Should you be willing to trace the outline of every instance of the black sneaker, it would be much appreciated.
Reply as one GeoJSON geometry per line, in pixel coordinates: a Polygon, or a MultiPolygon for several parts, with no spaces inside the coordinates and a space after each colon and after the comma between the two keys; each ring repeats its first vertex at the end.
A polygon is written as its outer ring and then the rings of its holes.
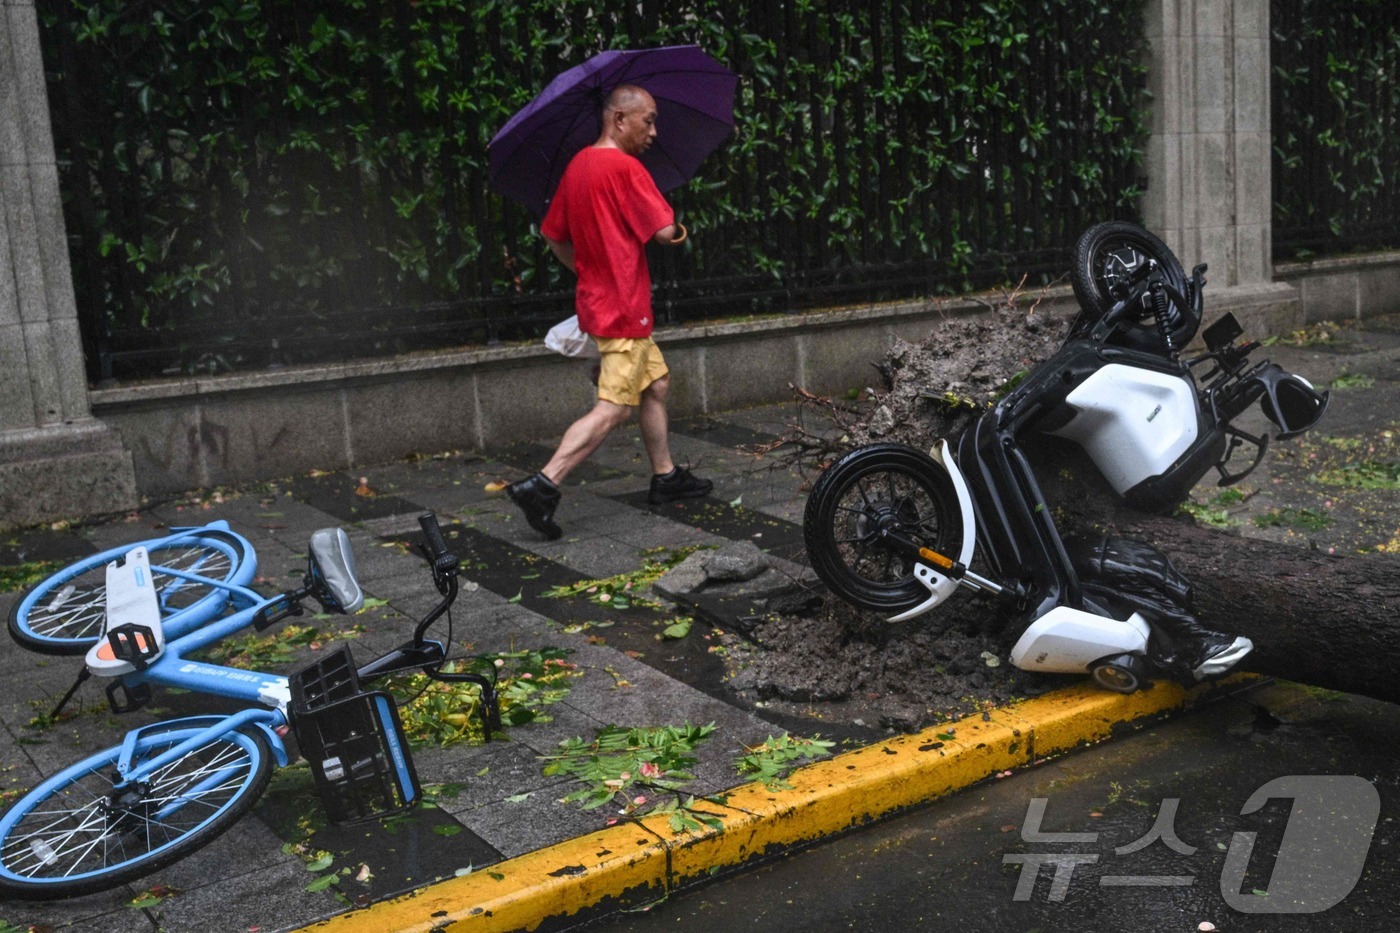
{"type": "Polygon", "coordinates": [[[710,480],[702,480],[696,477],[685,468],[677,466],[670,473],[663,475],[653,475],[648,499],[651,504],[663,504],[681,499],[702,497],[708,495],[714,486],[710,480]]]}
{"type": "Polygon", "coordinates": [[[1225,634],[1217,634],[1202,645],[1200,655],[1201,659],[1191,672],[1197,681],[1222,676],[1253,650],[1252,640],[1242,636],[1236,637],[1225,634]]]}
{"type": "Polygon", "coordinates": [[[530,526],[550,540],[558,539],[562,534],[562,530],[554,520],[554,512],[562,497],[557,487],[541,473],[537,473],[524,480],[508,485],[505,490],[510,497],[522,510],[530,526]]]}

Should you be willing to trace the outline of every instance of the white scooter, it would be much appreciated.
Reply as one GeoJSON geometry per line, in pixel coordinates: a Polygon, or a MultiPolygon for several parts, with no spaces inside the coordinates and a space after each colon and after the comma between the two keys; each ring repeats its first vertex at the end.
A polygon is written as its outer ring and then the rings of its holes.
{"type": "Polygon", "coordinates": [[[1126,503],[1149,512],[1173,509],[1211,468],[1218,469],[1220,486],[1237,482],[1259,465],[1269,437],[1248,435],[1231,422],[1257,401],[1285,440],[1312,428],[1328,406],[1328,394],[1268,361],[1248,363],[1257,343],[1236,344],[1243,330],[1229,313],[1204,332],[1205,353],[1182,361],[1177,350],[1193,338],[1202,318],[1203,264],[1187,279],[1176,257],[1156,236],[1133,224],[1114,222],[1093,226],[1077,241],[1071,278],[1081,309],[1063,346],[967,430],[954,448],[945,440],[932,456],[904,445],[878,444],[853,450],[825,470],[812,489],[804,517],[804,535],[814,570],[835,594],[861,608],[890,614],[890,621],[907,621],[932,609],[961,587],[997,594],[1020,608],[1027,623],[1010,652],[1011,663],[1026,670],[1089,674],[1105,689],[1129,694],[1159,673],[1189,684],[1225,673],[1253,648],[1248,639],[1206,629],[1191,609],[1191,586],[1164,555],[1142,542],[1113,538],[1067,545],[1060,537],[1023,449],[1039,433],[1062,437],[1079,445],[1126,503]],[[1231,471],[1231,455],[1245,445],[1254,451],[1247,468],[1231,471]],[[968,569],[978,548],[991,571],[984,575],[968,569]]]}

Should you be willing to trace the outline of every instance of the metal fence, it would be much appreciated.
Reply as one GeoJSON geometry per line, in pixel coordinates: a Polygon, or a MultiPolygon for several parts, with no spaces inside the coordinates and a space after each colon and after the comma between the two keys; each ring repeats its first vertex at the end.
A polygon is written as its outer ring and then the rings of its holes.
{"type": "Polygon", "coordinates": [[[1273,243],[1276,260],[1400,246],[1400,5],[1390,0],[1276,0],[1271,5],[1272,108],[1274,204],[1273,243]]]}
{"type": "Polygon", "coordinates": [[[550,76],[604,47],[698,41],[742,76],[736,137],[672,201],[696,234],[690,248],[653,255],[658,322],[673,323],[965,291],[1020,280],[1042,284],[1064,272],[1073,238],[1093,221],[1134,217],[1145,112],[1140,2],[1089,6],[1074,0],[954,0],[937,4],[884,0],[762,0],[641,0],[608,19],[585,0],[386,2],[357,5],[273,0],[69,0],[40,5],[52,113],[85,348],[94,381],[245,369],[537,337],[571,309],[570,285],[550,258],[525,211],[489,192],[483,143],[550,76]]]}

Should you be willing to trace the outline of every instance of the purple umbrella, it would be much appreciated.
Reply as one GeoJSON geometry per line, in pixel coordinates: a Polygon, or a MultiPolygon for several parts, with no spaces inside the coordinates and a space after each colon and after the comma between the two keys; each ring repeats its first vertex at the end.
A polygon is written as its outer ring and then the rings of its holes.
{"type": "Polygon", "coordinates": [[[608,50],[559,75],[530,103],[511,118],[489,143],[489,179],[499,193],[521,202],[542,218],[570,158],[599,137],[601,104],[611,90],[624,82],[646,89],[657,102],[657,139],[640,158],[663,193],[689,181],[701,163],[733,130],[733,99],[738,77],[693,44],[644,50],[608,50]]]}

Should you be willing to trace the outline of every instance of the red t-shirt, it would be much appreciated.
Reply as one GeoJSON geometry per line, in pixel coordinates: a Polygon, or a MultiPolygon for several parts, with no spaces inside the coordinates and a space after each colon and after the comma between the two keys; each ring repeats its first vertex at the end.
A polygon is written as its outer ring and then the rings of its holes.
{"type": "Polygon", "coordinates": [[[582,331],[600,337],[636,338],[649,336],[653,329],[650,276],[644,246],[656,232],[674,222],[674,213],[639,160],[619,149],[588,146],[575,155],[565,170],[540,229],[550,240],[573,244],[577,278],[576,307],[582,331]]]}

